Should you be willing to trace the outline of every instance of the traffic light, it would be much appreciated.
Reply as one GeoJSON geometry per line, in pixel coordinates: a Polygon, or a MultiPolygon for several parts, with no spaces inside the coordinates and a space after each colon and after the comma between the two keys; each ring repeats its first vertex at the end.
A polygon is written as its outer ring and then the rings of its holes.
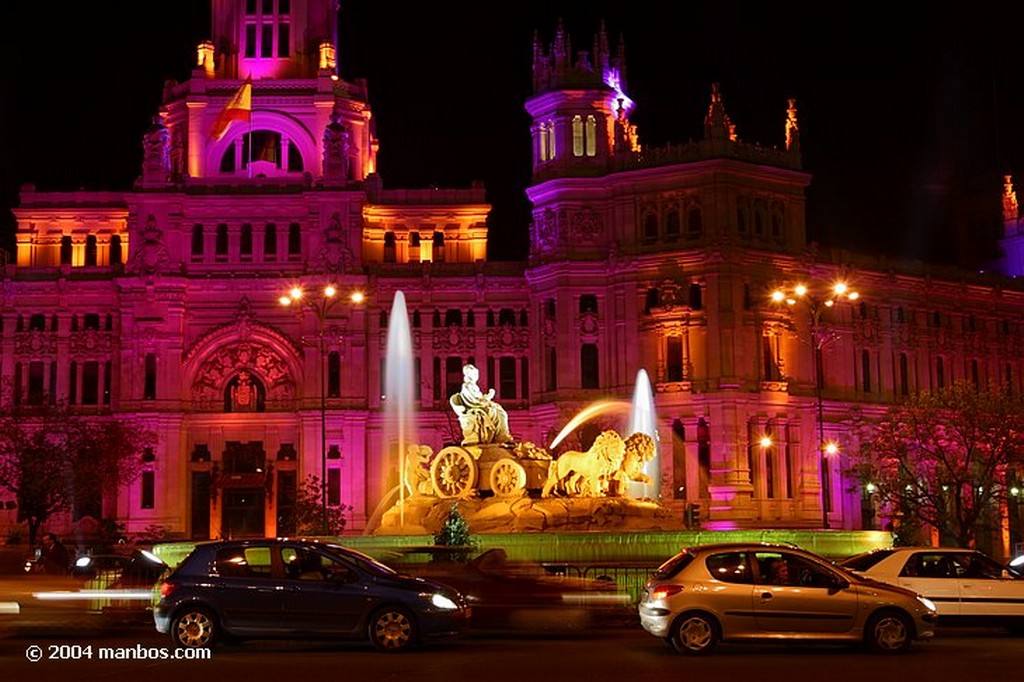
{"type": "Polygon", "coordinates": [[[701,522],[701,504],[696,502],[687,503],[685,510],[685,524],[688,529],[699,529],[701,522]]]}

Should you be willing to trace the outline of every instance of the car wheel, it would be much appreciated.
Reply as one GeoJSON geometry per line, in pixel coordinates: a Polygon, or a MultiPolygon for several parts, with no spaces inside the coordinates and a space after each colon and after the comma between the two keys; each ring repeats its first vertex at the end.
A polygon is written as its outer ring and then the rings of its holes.
{"type": "Polygon", "coordinates": [[[865,639],[870,650],[877,653],[888,654],[895,654],[905,652],[912,642],[912,627],[908,618],[903,614],[893,611],[886,611],[873,615],[869,620],[865,629],[865,639]]]}
{"type": "Polygon", "coordinates": [[[380,651],[392,653],[407,651],[415,642],[416,633],[413,619],[409,612],[399,607],[386,607],[375,612],[369,622],[369,638],[374,647],[380,651]]]}
{"type": "Polygon", "coordinates": [[[215,643],[219,635],[215,617],[207,609],[196,607],[187,607],[176,615],[171,625],[170,634],[172,642],[176,647],[192,648],[209,647],[215,643]]]}
{"type": "Polygon", "coordinates": [[[690,655],[705,655],[711,653],[720,639],[718,623],[710,615],[694,612],[684,614],[677,618],[673,626],[671,637],[671,643],[677,652],[690,655]]]}

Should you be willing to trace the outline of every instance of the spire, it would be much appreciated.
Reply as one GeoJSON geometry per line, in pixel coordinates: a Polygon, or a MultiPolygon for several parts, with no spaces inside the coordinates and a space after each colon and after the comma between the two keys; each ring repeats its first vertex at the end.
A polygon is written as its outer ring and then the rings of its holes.
{"type": "Polygon", "coordinates": [[[610,57],[608,39],[604,20],[601,19],[599,31],[594,42],[594,59],[597,70],[601,73],[606,73],[609,68],[609,61],[610,57]]]}
{"type": "Polygon", "coordinates": [[[1004,175],[1003,202],[1003,216],[1004,222],[1016,221],[1019,215],[1018,205],[1011,175],[1004,175]]]}
{"type": "Polygon", "coordinates": [[[568,56],[569,52],[567,44],[567,40],[562,20],[560,17],[556,31],[553,46],[554,65],[556,69],[562,69],[568,67],[568,56]]]}
{"type": "Polygon", "coordinates": [[[796,153],[800,152],[799,129],[797,118],[797,110],[795,104],[795,99],[791,98],[788,101],[787,118],[785,128],[786,149],[796,153]]]}
{"type": "Polygon", "coordinates": [[[705,137],[709,139],[728,139],[733,142],[737,141],[737,135],[734,127],[725,111],[720,92],[720,83],[713,83],[711,101],[708,112],[705,118],[705,137]]]}

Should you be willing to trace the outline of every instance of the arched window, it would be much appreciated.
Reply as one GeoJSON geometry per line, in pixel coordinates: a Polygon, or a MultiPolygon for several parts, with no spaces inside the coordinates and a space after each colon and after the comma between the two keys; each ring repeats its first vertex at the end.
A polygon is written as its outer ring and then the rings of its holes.
{"type": "Polygon", "coordinates": [[[554,127],[552,122],[548,121],[540,123],[539,128],[539,161],[544,162],[555,159],[555,150],[554,127]]]}
{"type": "Polygon", "coordinates": [[[222,223],[217,225],[215,240],[215,260],[219,262],[226,262],[228,257],[228,226],[222,223]]]}
{"type": "Polygon", "coordinates": [[[340,355],[339,351],[331,351],[328,355],[328,367],[327,372],[328,378],[327,393],[327,397],[334,398],[338,398],[340,394],[341,368],[340,355]]]}
{"type": "Polygon", "coordinates": [[[396,253],[396,237],[394,233],[389,231],[384,234],[384,240],[383,263],[395,263],[397,258],[396,253]]]}
{"type": "Polygon", "coordinates": [[[499,311],[498,322],[499,326],[515,326],[516,322],[514,311],[512,309],[504,308],[499,311]]]}
{"type": "Polygon", "coordinates": [[[301,227],[299,223],[290,223],[288,235],[288,260],[300,260],[302,255],[302,242],[301,227]]]}
{"type": "Polygon", "coordinates": [[[239,246],[240,259],[244,261],[249,261],[252,259],[253,247],[253,230],[251,224],[246,223],[241,226],[239,246]]]}
{"type": "Polygon", "coordinates": [[[666,240],[671,241],[675,241],[680,235],[680,218],[678,210],[674,209],[670,209],[666,215],[665,222],[665,232],[666,240]]]}
{"type": "Polygon", "coordinates": [[[596,135],[597,131],[596,124],[596,119],[593,115],[589,115],[586,120],[585,131],[585,148],[586,156],[593,157],[596,155],[596,135]]]}
{"type": "Polygon", "coordinates": [[[689,209],[687,216],[687,233],[686,235],[688,239],[695,239],[700,238],[703,234],[703,230],[702,213],[700,208],[694,207],[689,209]]]}
{"type": "Polygon", "coordinates": [[[649,244],[657,241],[659,232],[658,227],[658,218],[656,214],[652,212],[644,216],[642,238],[644,242],[649,244]]]}
{"type": "Polygon", "coordinates": [[[581,157],[584,153],[584,146],[585,142],[583,121],[581,116],[577,115],[572,118],[573,152],[574,157],[581,157]]]}
{"type": "Polygon", "coordinates": [[[453,326],[462,327],[462,314],[460,310],[456,309],[448,309],[445,314],[445,326],[453,326]]]}

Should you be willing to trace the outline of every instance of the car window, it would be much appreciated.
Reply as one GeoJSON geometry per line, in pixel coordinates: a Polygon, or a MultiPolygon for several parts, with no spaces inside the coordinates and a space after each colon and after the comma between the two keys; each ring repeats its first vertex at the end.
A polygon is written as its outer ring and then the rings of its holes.
{"type": "Polygon", "coordinates": [[[682,552],[665,561],[653,572],[652,577],[660,580],[670,578],[676,575],[684,568],[691,563],[694,557],[690,552],[682,552]]]}
{"type": "Polygon", "coordinates": [[[708,556],[705,563],[707,570],[712,577],[723,582],[747,584],[752,583],[752,577],[746,552],[725,552],[708,556]]]}
{"type": "Polygon", "coordinates": [[[892,555],[892,551],[888,550],[876,550],[857,555],[844,560],[839,564],[845,568],[865,572],[883,560],[892,555]]]}
{"type": "Polygon", "coordinates": [[[900,577],[941,578],[955,578],[953,568],[946,554],[935,552],[918,552],[910,555],[907,559],[899,574],[900,577]]]}
{"type": "Polygon", "coordinates": [[[256,546],[252,547],[231,547],[218,549],[214,563],[218,574],[225,577],[270,577],[272,571],[270,547],[265,546],[256,546]]]}
{"type": "Polygon", "coordinates": [[[948,556],[957,577],[975,579],[1000,579],[1002,572],[1002,567],[993,560],[979,553],[956,553],[948,556]]]}

